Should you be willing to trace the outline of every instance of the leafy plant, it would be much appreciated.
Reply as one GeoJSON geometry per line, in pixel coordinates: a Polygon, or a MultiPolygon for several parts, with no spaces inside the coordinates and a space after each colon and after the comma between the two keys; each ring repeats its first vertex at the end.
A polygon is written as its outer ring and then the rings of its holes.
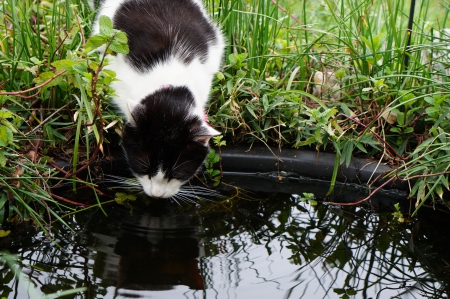
{"type": "Polygon", "coordinates": [[[392,213],[393,216],[397,221],[402,223],[405,222],[405,218],[403,214],[400,209],[400,204],[398,203],[397,202],[394,206],[395,210],[396,211],[392,213]]]}
{"type": "Polygon", "coordinates": [[[223,136],[221,135],[213,137],[213,141],[214,145],[218,148],[219,152],[217,155],[215,149],[211,149],[206,158],[205,161],[204,165],[209,178],[213,181],[213,186],[215,187],[219,185],[222,177],[221,153],[221,148],[222,146],[226,146],[226,141],[222,140],[223,136]],[[219,169],[214,169],[214,165],[218,163],[219,163],[219,169]]]}
{"type": "MultiPolygon", "coordinates": [[[[51,9],[41,3],[32,3],[25,1],[8,0],[0,3],[0,15],[4,17],[0,27],[0,37],[2,37],[2,59],[0,63],[1,80],[0,103],[0,183],[3,187],[0,193],[0,223],[4,224],[15,219],[19,221],[31,219],[46,232],[46,223],[51,222],[53,218],[63,221],[52,209],[72,210],[67,207],[57,203],[55,199],[69,203],[75,203],[52,193],[50,188],[55,179],[61,183],[61,179],[56,177],[57,172],[46,166],[47,162],[63,173],[64,179],[77,183],[86,183],[76,175],[91,165],[99,152],[103,151],[104,131],[120,121],[119,116],[109,113],[107,102],[112,91],[108,86],[115,78],[115,73],[104,68],[107,63],[106,53],[128,53],[126,34],[112,28],[112,21],[105,17],[100,17],[100,33],[92,36],[86,41],[84,23],[89,16],[82,1],[53,3],[51,9]],[[58,147],[64,150],[73,150],[72,161],[73,169],[65,170],[58,167],[49,155],[52,147],[58,147]],[[85,156],[86,160],[83,166],[79,167],[80,156],[85,156]],[[106,52],[100,53],[94,50],[102,45],[106,52]],[[36,20],[31,23],[23,19],[36,20]],[[96,144],[92,152],[92,144],[96,144]]],[[[86,185],[95,190],[91,183],[86,185]]]]}
{"type": "MultiPolygon", "coordinates": [[[[444,28],[449,9],[446,4],[432,8],[427,1],[417,4],[414,15],[408,15],[411,3],[404,1],[373,2],[369,1],[323,1],[321,5],[310,3],[295,3],[291,1],[231,1],[209,0],[209,6],[222,24],[230,45],[223,69],[217,77],[213,89],[214,100],[210,107],[212,123],[223,129],[227,140],[235,143],[248,142],[262,142],[273,146],[304,147],[335,152],[337,156],[330,191],[332,192],[339,166],[348,166],[355,153],[390,161],[396,166],[410,167],[416,150],[422,142],[435,135],[431,129],[448,131],[450,122],[447,116],[448,98],[449,59],[448,36],[444,28]],[[412,29],[407,25],[413,16],[414,21],[412,29]]],[[[417,163],[413,175],[427,187],[431,180],[419,176],[417,163]]],[[[426,198],[440,197],[437,184],[426,198]]],[[[424,189],[416,186],[410,196],[424,198],[418,191],[424,189]]],[[[429,165],[427,173],[434,172],[434,166],[429,165]]]]}

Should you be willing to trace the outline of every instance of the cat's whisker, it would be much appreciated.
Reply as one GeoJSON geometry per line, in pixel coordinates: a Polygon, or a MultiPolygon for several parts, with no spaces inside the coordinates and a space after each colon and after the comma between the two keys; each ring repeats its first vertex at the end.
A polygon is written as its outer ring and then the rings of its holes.
{"type": "Polygon", "coordinates": [[[179,201],[178,202],[177,198],[173,197],[170,198],[171,201],[176,203],[177,204],[181,207],[181,205],[179,201]]]}
{"type": "Polygon", "coordinates": [[[172,172],[178,168],[179,167],[183,165],[192,161],[193,160],[189,160],[187,161],[186,161],[180,164],[175,167],[172,168],[172,172]]]}
{"type": "MultiPolygon", "coordinates": [[[[150,163],[142,160],[143,159],[141,159],[137,157],[131,157],[141,165],[146,168],[148,168],[150,165],[150,163]]],[[[148,155],[147,158],[148,160],[148,155]]]]}
{"type": "Polygon", "coordinates": [[[192,190],[180,190],[177,194],[177,196],[183,196],[188,198],[191,200],[198,200],[214,202],[214,200],[210,199],[212,197],[220,199],[225,197],[216,192],[192,192],[192,190]]]}
{"type": "Polygon", "coordinates": [[[194,186],[190,185],[192,186],[183,186],[180,190],[180,192],[186,193],[190,193],[198,195],[214,196],[215,197],[221,198],[226,197],[214,190],[209,189],[204,187],[198,186],[194,186]]]}
{"type": "Polygon", "coordinates": [[[188,197],[184,196],[180,194],[177,194],[173,197],[187,203],[193,204],[197,204],[198,203],[188,197]]]}
{"type": "Polygon", "coordinates": [[[119,184],[123,186],[130,187],[135,187],[140,189],[142,187],[141,186],[138,181],[134,178],[130,178],[117,176],[111,175],[105,175],[103,179],[102,180],[103,183],[114,183],[119,184]]]}
{"type": "Polygon", "coordinates": [[[211,192],[213,193],[205,192],[192,192],[180,191],[179,193],[186,195],[191,195],[199,197],[202,196],[218,197],[219,198],[223,196],[217,193],[211,192]]]}
{"type": "Polygon", "coordinates": [[[181,156],[182,152],[179,153],[181,154],[179,154],[177,159],[176,162],[175,161],[173,168],[172,166],[172,171],[177,168],[174,167],[177,165],[177,164],[181,156]]]}

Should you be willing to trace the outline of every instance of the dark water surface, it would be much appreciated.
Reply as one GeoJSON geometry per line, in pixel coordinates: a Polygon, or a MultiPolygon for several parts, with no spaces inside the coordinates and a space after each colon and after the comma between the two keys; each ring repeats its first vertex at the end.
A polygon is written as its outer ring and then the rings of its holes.
{"type": "MultiPolygon", "coordinates": [[[[318,196],[326,192],[328,185],[306,180],[284,179],[281,183],[274,177],[228,176],[227,183],[245,187],[247,191],[230,187],[223,191],[229,200],[215,199],[199,206],[185,205],[181,208],[175,204],[155,199],[146,207],[127,208],[116,204],[106,208],[108,218],[99,210],[90,210],[65,218],[76,233],[62,227],[54,227],[57,244],[46,241],[40,235],[30,235],[13,243],[10,251],[21,258],[22,279],[15,278],[11,269],[4,264],[0,264],[0,298],[38,298],[43,295],[81,287],[87,287],[85,293],[63,297],[72,298],[264,298],[447,298],[450,291],[450,255],[449,214],[427,210],[411,223],[400,223],[392,218],[391,211],[379,205],[389,206],[404,199],[391,192],[381,194],[366,206],[342,208],[324,204],[313,206],[301,200],[302,192],[312,192],[318,196]]],[[[362,189],[338,187],[336,198],[345,201],[361,198],[367,195],[362,189]]]]}

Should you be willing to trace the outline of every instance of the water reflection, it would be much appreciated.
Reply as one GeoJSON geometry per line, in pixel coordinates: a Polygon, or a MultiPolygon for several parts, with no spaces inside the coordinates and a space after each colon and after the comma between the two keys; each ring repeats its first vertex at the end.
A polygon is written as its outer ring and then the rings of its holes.
{"type": "Polygon", "coordinates": [[[175,212],[173,205],[162,202],[151,206],[151,210],[147,211],[135,207],[132,211],[121,207],[108,211],[108,218],[100,217],[93,217],[85,225],[80,235],[85,238],[85,245],[95,254],[90,257],[94,260],[93,271],[94,276],[108,282],[111,286],[115,287],[114,297],[143,296],[138,291],[166,291],[173,290],[178,286],[185,286],[192,290],[204,290],[204,285],[200,272],[198,259],[200,254],[198,232],[198,225],[199,219],[195,214],[175,212]]]}
{"type": "MultiPolygon", "coordinates": [[[[0,269],[0,278],[4,282],[0,289],[0,298],[28,298],[31,288],[43,294],[84,286],[88,288],[87,292],[71,298],[303,298],[447,298],[450,292],[450,242],[446,236],[450,217],[436,217],[436,212],[424,213],[412,223],[402,224],[392,220],[391,212],[373,206],[341,208],[324,205],[312,206],[291,193],[313,192],[317,195],[326,192],[326,186],[314,181],[302,182],[293,178],[280,183],[276,177],[253,178],[239,176],[228,178],[228,184],[245,186],[247,191],[240,190],[236,197],[236,187],[227,187],[222,190],[231,199],[218,202],[205,202],[200,209],[187,206],[181,209],[174,205],[157,201],[146,207],[127,208],[119,206],[107,209],[108,218],[99,211],[92,211],[74,216],[70,221],[76,234],[60,227],[55,231],[59,246],[37,240],[24,242],[10,248],[23,259],[23,271],[32,283],[32,287],[25,288],[14,277],[7,266],[0,269]]],[[[341,186],[337,190],[337,198],[343,200],[356,200],[366,195],[365,191],[341,186]]],[[[373,205],[382,199],[389,204],[402,200],[395,194],[385,193],[372,200],[373,205]]]]}

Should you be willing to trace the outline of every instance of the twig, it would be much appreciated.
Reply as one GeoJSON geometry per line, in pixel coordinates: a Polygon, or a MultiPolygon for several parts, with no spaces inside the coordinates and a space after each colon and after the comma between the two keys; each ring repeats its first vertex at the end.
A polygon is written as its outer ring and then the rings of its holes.
{"type": "Polygon", "coordinates": [[[52,81],[66,72],[66,70],[63,70],[57,73],[52,77],[41,84],[38,85],[32,88],[26,90],[13,92],[0,92],[0,95],[10,95],[22,98],[30,98],[34,97],[40,93],[43,87],[52,81]],[[37,90],[38,88],[38,91],[34,94],[30,96],[25,96],[22,94],[25,94],[29,92],[37,90]]]}
{"type": "Polygon", "coordinates": [[[76,13],[75,12],[76,19],[80,32],[82,40],[82,48],[85,49],[86,43],[86,41],[84,31],[82,26],[81,25],[78,14],[76,13]]]}
{"type": "Polygon", "coordinates": [[[71,102],[68,103],[58,109],[54,112],[48,117],[44,120],[39,123],[33,130],[25,134],[24,135],[24,136],[28,136],[34,133],[41,127],[46,123],[53,118],[53,116],[60,112],[62,110],[66,108],[71,102]]]}
{"type": "MultiPolygon", "coordinates": [[[[73,174],[71,174],[69,172],[59,167],[56,163],[52,162],[48,163],[54,167],[54,168],[63,173],[66,175],[69,173],[70,175],[71,176],[73,176],[73,174]]],[[[99,190],[93,186],[89,184],[86,184],[86,186],[97,192],[99,194],[104,196],[108,196],[108,195],[99,190]]],[[[77,177],[75,177],[75,179],[83,183],[87,183],[85,181],[77,177]]]]}
{"type": "Polygon", "coordinates": [[[392,146],[382,137],[380,135],[369,128],[364,124],[357,120],[352,117],[342,113],[336,115],[334,119],[336,119],[340,116],[342,116],[352,121],[368,130],[372,133],[373,133],[375,137],[391,150],[388,152],[391,152],[400,159],[402,160],[406,159],[404,157],[400,156],[392,146]]]}
{"type": "Polygon", "coordinates": [[[413,179],[429,177],[433,177],[434,176],[450,174],[450,171],[444,171],[442,172],[427,174],[416,175],[411,177],[405,178],[398,177],[399,180],[404,181],[409,181],[413,179]]]}
{"type": "MultiPolygon", "coordinates": [[[[33,156],[33,163],[36,164],[38,154],[41,141],[41,138],[38,138],[35,144],[35,154],[33,156]]],[[[44,121],[43,116],[42,108],[42,104],[40,104],[40,122],[42,123],[44,121]]]]}
{"type": "Polygon", "coordinates": [[[296,23],[299,23],[300,21],[300,20],[290,13],[282,6],[274,0],[271,0],[272,3],[277,5],[279,9],[288,14],[289,14],[292,19],[295,20],[296,23]]]}
{"type": "Polygon", "coordinates": [[[89,207],[91,205],[87,204],[79,203],[68,199],[52,193],[50,193],[50,197],[51,196],[56,199],[69,203],[74,205],[79,206],[89,207]]]}
{"type": "Polygon", "coordinates": [[[358,205],[368,200],[376,193],[386,185],[391,182],[396,178],[393,177],[391,178],[378,187],[373,191],[365,198],[359,201],[350,203],[346,203],[330,202],[325,202],[331,205],[347,206],[351,206],[358,205]]]}

